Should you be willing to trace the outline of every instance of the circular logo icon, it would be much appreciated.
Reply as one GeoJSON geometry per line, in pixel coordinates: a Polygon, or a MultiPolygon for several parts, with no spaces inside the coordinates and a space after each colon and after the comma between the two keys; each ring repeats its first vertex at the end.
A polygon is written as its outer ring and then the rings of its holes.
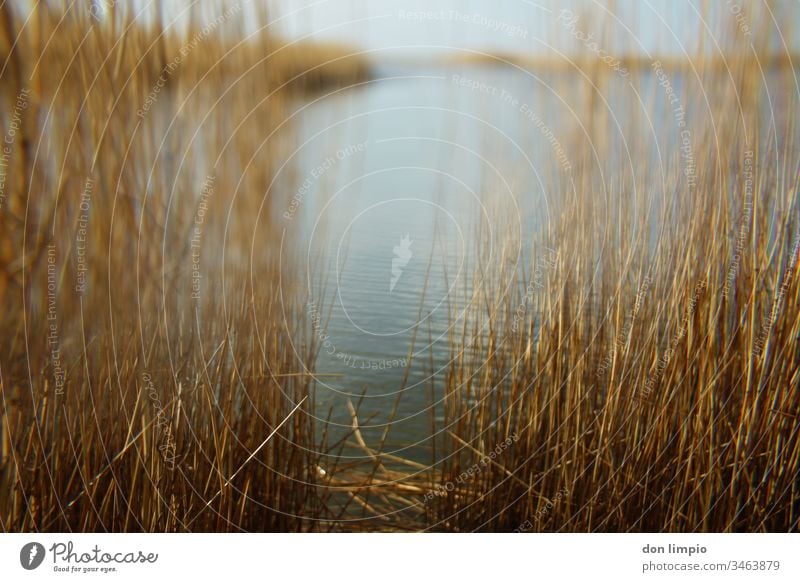
{"type": "Polygon", "coordinates": [[[42,544],[35,542],[30,542],[23,546],[20,552],[20,562],[23,568],[27,570],[33,570],[40,566],[45,557],[45,549],[42,544]]]}

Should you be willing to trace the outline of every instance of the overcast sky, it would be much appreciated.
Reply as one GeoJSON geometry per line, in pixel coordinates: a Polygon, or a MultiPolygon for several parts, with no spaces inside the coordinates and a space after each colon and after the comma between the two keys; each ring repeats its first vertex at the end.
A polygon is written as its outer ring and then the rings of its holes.
{"type": "MultiPolygon", "coordinates": [[[[580,39],[592,33],[600,48],[614,55],[677,55],[696,52],[702,42],[705,50],[714,51],[716,43],[727,49],[733,41],[746,48],[753,39],[767,37],[774,51],[784,52],[776,23],[795,51],[800,45],[792,29],[800,24],[800,0],[771,0],[772,15],[765,0],[492,0],[195,0],[195,10],[207,21],[241,2],[245,6],[241,13],[250,29],[258,26],[255,5],[268,7],[272,28],[290,37],[343,42],[381,55],[389,52],[422,55],[438,50],[432,47],[449,47],[453,50],[542,54],[558,51],[570,54],[586,52],[586,43],[580,39]],[[723,16],[729,24],[738,14],[739,30],[723,26],[723,16]],[[570,24],[563,10],[569,10],[580,18],[570,24]]],[[[125,0],[129,7],[157,6],[169,21],[183,13],[193,0],[125,0]]],[[[119,0],[73,0],[102,6],[119,0]]],[[[175,20],[178,27],[186,22],[186,17],[175,20]]]]}
{"type": "MultiPolygon", "coordinates": [[[[696,51],[701,40],[708,48],[722,42],[723,15],[733,19],[740,6],[741,30],[735,31],[738,42],[748,43],[761,34],[759,21],[772,19],[765,3],[761,1],[727,0],[622,0],[602,2],[586,0],[275,0],[270,3],[281,30],[295,37],[322,38],[350,43],[368,49],[390,49],[405,47],[447,46],[466,50],[538,53],[550,53],[554,49],[569,53],[585,51],[585,45],[575,36],[594,34],[601,47],[617,54],[677,54],[696,51]],[[568,18],[561,10],[569,10],[580,18],[573,26],[567,26],[568,18]],[[710,7],[711,12],[703,12],[703,4],[710,7]],[[745,25],[750,30],[750,37],[743,32],[745,25]]],[[[791,25],[800,23],[800,3],[796,0],[783,0],[775,4],[775,18],[784,34],[789,34],[791,25]]],[[[774,23],[768,33],[776,46],[779,40],[774,23]]],[[[734,38],[728,34],[725,41],[734,38]]]]}

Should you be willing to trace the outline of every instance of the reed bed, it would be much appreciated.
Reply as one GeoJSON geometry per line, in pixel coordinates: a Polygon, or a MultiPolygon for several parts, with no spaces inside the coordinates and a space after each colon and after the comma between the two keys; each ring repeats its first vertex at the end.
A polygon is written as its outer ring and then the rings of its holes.
{"type": "MultiPolygon", "coordinates": [[[[647,119],[632,100],[622,145],[611,137],[617,130],[602,102],[589,95],[572,97],[588,135],[576,137],[568,152],[579,159],[573,172],[575,190],[560,189],[556,217],[540,235],[536,233],[532,263],[516,269],[503,257],[476,270],[483,273],[471,315],[451,337],[452,360],[446,378],[445,421],[436,429],[442,451],[439,479],[422,500],[427,513],[425,529],[437,531],[666,532],[797,532],[800,515],[800,317],[800,203],[800,149],[797,142],[794,68],[769,68],[770,86],[792,87],[773,103],[763,86],[756,58],[733,55],[723,75],[716,66],[698,66],[683,92],[697,98],[689,104],[693,165],[673,146],[654,162],[647,160],[647,119]]],[[[651,101],[647,115],[672,117],[674,108],[651,101]]],[[[595,71],[596,90],[608,97],[609,74],[595,71]]],[[[518,242],[511,239],[505,248],[510,257],[518,242]]],[[[632,74],[635,83],[655,82],[632,74]]]]}
{"type": "MultiPolygon", "coordinates": [[[[622,142],[608,137],[620,130],[603,105],[614,76],[597,62],[581,62],[575,72],[588,80],[584,93],[570,94],[584,130],[570,138],[571,183],[551,167],[554,218],[542,232],[522,234],[535,242],[530,265],[510,262],[520,240],[498,240],[499,255],[477,261],[472,309],[450,329],[451,362],[442,378],[444,420],[431,426],[438,459],[429,467],[385,452],[362,437],[358,403],[351,405],[352,430],[335,442],[313,421],[315,341],[308,339],[300,286],[280,264],[276,210],[288,202],[272,179],[291,142],[279,129],[291,110],[291,92],[356,82],[369,74],[367,65],[342,47],[296,47],[262,31],[246,41],[236,14],[218,26],[241,28],[227,37],[196,27],[176,34],[164,21],[144,29],[122,7],[98,22],[86,11],[38,8],[26,25],[7,3],[0,7],[0,49],[4,129],[16,126],[0,210],[0,518],[3,531],[339,531],[348,530],[505,531],[797,531],[800,517],[800,301],[798,271],[800,160],[792,68],[778,60],[745,54],[681,65],[692,73],[691,164],[672,146],[653,163],[647,155],[649,120],[632,101],[622,142]],[[777,85],[790,88],[788,100],[764,94],[763,66],[777,85]],[[344,450],[357,451],[361,460],[346,460],[344,450]]],[[[650,116],[674,114],[656,98],[648,104],[650,116]]],[[[644,85],[646,66],[631,67],[631,76],[644,85]]]]}
{"type": "Polygon", "coordinates": [[[313,406],[306,351],[293,343],[298,310],[290,276],[281,274],[275,250],[280,242],[271,216],[273,164],[287,143],[278,130],[288,108],[288,90],[305,90],[366,73],[362,63],[344,66],[333,48],[313,53],[284,44],[263,31],[246,41],[230,42],[242,28],[241,13],[223,14],[213,26],[176,31],[161,20],[146,28],[119,2],[107,18],[94,19],[85,5],[58,8],[40,2],[27,21],[8,1],[0,6],[0,45],[4,131],[13,137],[0,210],[0,394],[0,522],[4,531],[294,531],[313,528],[321,500],[315,485],[319,442],[308,412],[313,406]],[[333,61],[340,71],[333,74],[325,63],[333,61]]]}

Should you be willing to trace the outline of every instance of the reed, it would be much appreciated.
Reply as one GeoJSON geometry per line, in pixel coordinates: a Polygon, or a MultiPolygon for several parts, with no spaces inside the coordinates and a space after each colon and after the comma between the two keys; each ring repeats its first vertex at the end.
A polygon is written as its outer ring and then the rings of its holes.
{"type": "MultiPolygon", "coordinates": [[[[724,75],[713,66],[685,79],[684,93],[697,98],[685,108],[694,112],[686,126],[691,132],[692,166],[677,148],[665,149],[657,163],[648,160],[647,120],[634,100],[620,109],[630,111],[622,143],[608,137],[616,131],[602,103],[588,94],[571,96],[589,135],[577,137],[568,152],[578,158],[573,174],[575,191],[557,187],[555,219],[543,233],[523,233],[535,240],[532,264],[514,271],[505,260],[479,267],[489,282],[510,281],[510,293],[497,284],[480,286],[462,337],[451,339],[451,363],[446,377],[445,421],[436,428],[442,448],[439,479],[424,498],[426,529],[448,531],[666,531],[670,532],[797,531],[800,517],[800,421],[800,284],[800,212],[795,94],[770,104],[754,58],[729,58],[724,75]],[[778,116],[777,127],[764,120],[765,109],[778,116]]],[[[775,65],[765,73],[773,82],[793,86],[794,70],[775,65]]],[[[652,104],[646,115],[673,117],[673,108],[652,104]]],[[[608,89],[608,74],[602,73],[592,79],[601,94],[608,89]]],[[[631,81],[640,89],[654,79],[633,72],[631,81]]],[[[512,253],[520,241],[507,240],[506,249],[512,253]]]]}
{"type": "MultiPolygon", "coordinates": [[[[240,26],[238,35],[205,34],[199,25],[177,33],[165,22],[142,28],[119,2],[109,18],[96,22],[86,10],[55,10],[40,2],[26,24],[7,2],[0,7],[0,49],[4,128],[15,127],[0,204],[0,520],[4,531],[270,531],[411,530],[460,531],[797,531],[800,517],[800,331],[797,100],[764,93],[763,67],[777,85],[793,87],[794,71],[779,60],[747,54],[680,64],[691,96],[691,161],[671,146],[654,163],[646,146],[652,138],[648,116],[673,116],[661,99],[651,99],[646,113],[630,94],[622,140],[612,139],[618,123],[603,106],[616,77],[591,59],[578,61],[573,72],[587,81],[582,92],[565,91],[582,128],[570,137],[571,183],[558,167],[542,169],[553,196],[552,221],[540,232],[522,233],[534,247],[530,265],[514,265],[519,239],[498,238],[499,257],[477,253],[471,309],[450,331],[451,362],[442,378],[444,420],[430,422],[436,460],[432,468],[384,452],[385,437],[377,446],[363,439],[358,402],[351,405],[352,430],[334,442],[314,420],[314,339],[307,337],[302,287],[279,262],[278,209],[288,201],[272,179],[291,142],[280,128],[292,107],[292,93],[363,80],[370,67],[342,47],[289,45],[263,31],[245,40],[236,13],[218,26],[240,26]],[[350,462],[342,452],[351,446],[363,457],[350,462]]],[[[637,88],[652,82],[652,67],[628,63],[637,88]]]]}
{"type": "MultiPolygon", "coordinates": [[[[219,30],[239,24],[234,13],[212,30],[197,27],[175,32],[162,22],[142,28],[121,2],[115,5],[109,18],[94,20],[84,6],[63,11],[41,2],[26,22],[8,1],[0,7],[4,129],[15,125],[0,211],[0,355],[0,522],[4,531],[291,531],[311,529],[322,510],[316,484],[318,450],[325,450],[308,413],[313,406],[306,348],[292,345],[300,311],[290,274],[280,272],[275,250],[280,243],[271,208],[278,197],[270,187],[277,153],[287,144],[277,128],[286,115],[289,88],[307,71],[288,69],[291,50],[264,33],[246,42],[229,42],[219,30]]],[[[327,71],[324,60],[314,62],[318,70],[327,71]]],[[[301,67],[314,69],[308,54],[301,67]]],[[[325,72],[326,83],[337,75],[325,72]]]]}

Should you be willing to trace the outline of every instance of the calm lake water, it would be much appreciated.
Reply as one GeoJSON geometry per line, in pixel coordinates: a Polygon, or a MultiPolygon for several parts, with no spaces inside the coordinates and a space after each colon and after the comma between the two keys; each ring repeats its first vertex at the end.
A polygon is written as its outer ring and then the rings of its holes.
{"type": "MultiPolygon", "coordinates": [[[[436,69],[383,68],[375,78],[357,87],[328,94],[300,104],[290,122],[297,137],[296,150],[288,152],[279,178],[293,198],[286,202],[282,219],[288,253],[301,267],[308,294],[309,336],[321,344],[315,371],[320,375],[316,390],[318,420],[335,437],[345,434],[352,423],[347,401],[356,403],[363,393],[359,416],[364,438],[373,445],[386,434],[388,451],[424,462],[431,461],[432,419],[442,430],[442,393],[445,367],[451,356],[451,331],[460,339],[464,311],[475,301],[483,284],[502,290],[507,283],[491,273],[476,274],[475,264],[496,265],[502,260],[530,272],[532,240],[547,231],[573,187],[571,180],[578,161],[569,155],[586,149],[589,96],[585,79],[567,72],[533,74],[510,67],[467,66],[436,69]]],[[[607,75],[608,114],[599,121],[609,131],[603,163],[629,156],[655,162],[635,168],[639,178],[661,184],[659,158],[690,167],[675,154],[683,130],[653,72],[644,71],[638,78],[633,92],[630,78],[607,75]],[[645,109],[665,112],[661,117],[647,119],[645,109]]],[[[671,86],[679,96],[686,89],[679,73],[669,73],[671,86]]],[[[651,212],[659,215],[661,196],[655,196],[651,212]]],[[[693,104],[681,103],[690,118],[693,104]]],[[[598,228],[605,228],[606,217],[598,217],[598,228]]],[[[601,184],[597,196],[610,196],[601,184]]]]}
{"type": "Polygon", "coordinates": [[[543,81],[511,70],[483,67],[429,70],[383,69],[376,78],[358,87],[322,96],[299,107],[291,123],[298,134],[297,150],[288,157],[284,171],[293,195],[282,218],[296,258],[301,264],[308,290],[309,332],[321,346],[315,369],[320,376],[316,390],[318,418],[322,424],[330,411],[330,435],[341,435],[352,425],[347,399],[355,403],[364,395],[358,412],[364,438],[373,445],[387,432],[387,450],[422,461],[430,461],[432,419],[441,430],[444,370],[451,357],[451,331],[460,339],[464,312],[470,308],[481,286],[490,281],[474,274],[479,251],[485,264],[502,260],[529,264],[531,236],[520,236],[551,221],[551,199],[569,176],[568,144],[558,141],[567,133],[563,117],[552,117],[558,90],[541,91],[543,81]]]}

